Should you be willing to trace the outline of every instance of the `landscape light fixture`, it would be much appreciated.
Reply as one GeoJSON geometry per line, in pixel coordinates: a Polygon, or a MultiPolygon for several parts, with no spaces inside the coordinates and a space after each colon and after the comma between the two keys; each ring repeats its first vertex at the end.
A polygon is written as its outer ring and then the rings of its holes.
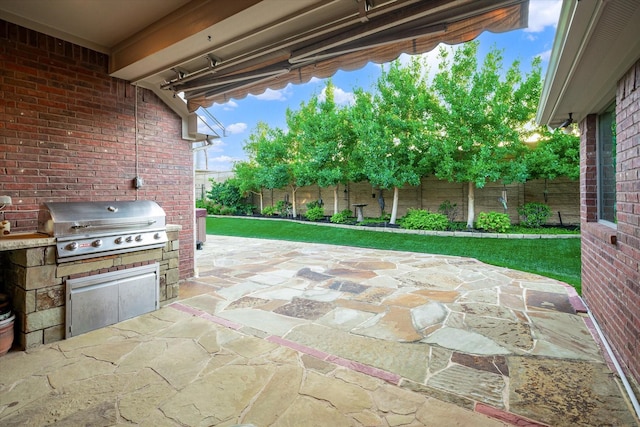
{"type": "Polygon", "coordinates": [[[575,121],[573,120],[572,116],[572,113],[569,113],[569,118],[564,121],[560,126],[562,128],[566,128],[575,121]]]}

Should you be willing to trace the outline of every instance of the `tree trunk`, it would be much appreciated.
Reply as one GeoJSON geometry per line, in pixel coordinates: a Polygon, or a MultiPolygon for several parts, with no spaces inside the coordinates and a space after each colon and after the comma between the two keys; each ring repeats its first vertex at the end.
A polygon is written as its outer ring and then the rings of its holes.
{"type": "Polygon", "coordinates": [[[296,203],[296,192],[297,188],[292,187],[292,212],[293,218],[296,218],[297,216],[296,203]]]}
{"type": "Polygon", "coordinates": [[[334,214],[337,214],[338,212],[338,198],[339,184],[336,184],[335,188],[334,189],[334,214]]]}
{"type": "Polygon", "coordinates": [[[475,217],[475,182],[468,182],[468,199],[467,228],[473,228],[475,217]]]}
{"type": "Polygon", "coordinates": [[[396,224],[398,205],[399,193],[399,189],[396,185],[396,187],[394,187],[394,192],[392,210],[390,221],[390,224],[396,224]]]}

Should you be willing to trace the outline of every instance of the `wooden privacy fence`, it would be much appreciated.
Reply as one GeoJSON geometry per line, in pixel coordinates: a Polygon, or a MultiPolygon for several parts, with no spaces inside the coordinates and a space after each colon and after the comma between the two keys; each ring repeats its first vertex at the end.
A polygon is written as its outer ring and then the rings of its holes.
{"type": "MultiPolygon", "coordinates": [[[[547,224],[558,224],[571,225],[580,223],[579,194],[579,182],[563,178],[553,180],[532,180],[525,183],[513,183],[505,186],[502,182],[487,183],[484,188],[475,188],[475,214],[489,211],[506,212],[500,198],[506,197],[507,213],[514,224],[520,221],[516,208],[528,202],[539,202],[547,204],[553,213],[547,224]]],[[[402,217],[411,208],[425,209],[437,213],[440,204],[447,200],[452,204],[456,204],[458,213],[455,221],[467,221],[468,184],[452,183],[430,177],[422,179],[421,184],[415,187],[405,186],[399,190],[398,218],[402,217]]],[[[346,186],[340,185],[338,189],[338,212],[347,209],[354,210],[354,204],[366,204],[363,209],[365,217],[381,217],[379,201],[380,190],[367,182],[350,183],[346,186]]],[[[332,215],[334,203],[334,187],[320,188],[314,185],[300,188],[296,191],[297,211],[300,215],[306,212],[306,204],[319,199],[323,201],[326,215],[332,215]]],[[[277,190],[263,190],[263,206],[274,206],[281,200],[293,201],[290,190],[279,189],[277,190]]],[[[385,213],[391,213],[393,198],[393,189],[381,191],[385,202],[385,213]]],[[[259,197],[253,194],[250,202],[259,208],[260,204],[259,197]]]]}

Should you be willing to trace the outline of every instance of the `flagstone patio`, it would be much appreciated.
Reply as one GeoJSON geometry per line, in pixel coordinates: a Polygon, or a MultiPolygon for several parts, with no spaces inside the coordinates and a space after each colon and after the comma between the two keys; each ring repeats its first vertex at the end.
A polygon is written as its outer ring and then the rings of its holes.
{"type": "Polygon", "coordinates": [[[295,425],[342,426],[457,425],[462,426],[533,425],[639,425],[633,412],[593,333],[584,305],[571,287],[551,279],[488,265],[467,258],[209,235],[203,250],[197,252],[198,277],[182,284],[180,300],[152,313],[29,352],[11,352],[0,359],[0,425],[74,425],[79,422],[95,425],[133,424],[146,425],[295,425]]]}

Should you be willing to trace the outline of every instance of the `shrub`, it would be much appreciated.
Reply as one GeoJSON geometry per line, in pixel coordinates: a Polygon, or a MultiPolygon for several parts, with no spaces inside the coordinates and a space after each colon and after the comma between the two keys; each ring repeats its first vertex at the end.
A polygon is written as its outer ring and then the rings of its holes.
{"type": "Polygon", "coordinates": [[[237,211],[246,215],[253,215],[254,211],[257,209],[256,206],[249,204],[242,204],[238,207],[237,211]]]}
{"type": "Polygon", "coordinates": [[[224,206],[226,207],[221,207],[220,210],[219,214],[222,215],[233,215],[237,212],[236,211],[234,208],[228,207],[224,206]]]}
{"type": "Polygon", "coordinates": [[[276,210],[280,215],[281,216],[285,217],[290,215],[292,211],[292,204],[283,200],[279,200],[276,205],[276,210]]]}
{"type": "Polygon", "coordinates": [[[262,209],[262,215],[267,216],[272,216],[276,215],[277,211],[276,207],[272,206],[268,206],[262,209]]]}
{"type": "Polygon", "coordinates": [[[207,213],[211,215],[219,215],[221,214],[222,206],[221,206],[217,204],[211,203],[207,205],[207,213]]]}
{"type": "Polygon", "coordinates": [[[493,212],[481,212],[478,216],[476,227],[490,232],[494,232],[503,233],[507,232],[510,227],[510,219],[508,215],[503,213],[493,212]]]}
{"type": "Polygon", "coordinates": [[[333,214],[330,219],[330,222],[338,224],[343,224],[348,223],[353,221],[352,211],[348,209],[347,209],[340,212],[333,214]]]}
{"type": "Polygon", "coordinates": [[[207,214],[212,215],[218,215],[220,212],[221,206],[212,202],[213,201],[198,199],[200,200],[196,200],[195,207],[198,208],[203,208],[207,210],[207,214]]]}
{"type": "Polygon", "coordinates": [[[241,191],[235,182],[231,180],[223,182],[212,182],[212,186],[207,195],[210,200],[217,204],[232,208],[235,210],[241,205],[242,197],[241,191]]]}
{"type": "Polygon", "coordinates": [[[195,207],[201,209],[203,208],[206,209],[208,214],[214,214],[213,210],[214,210],[216,205],[212,202],[207,200],[199,199],[197,201],[196,199],[195,207]]]}
{"type": "Polygon", "coordinates": [[[324,208],[320,206],[309,208],[305,214],[305,216],[308,220],[313,221],[317,221],[324,218],[324,208]]]}
{"type": "Polygon", "coordinates": [[[402,220],[400,226],[405,229],[420,230],[432,230],[443,231],[447,229],[449,224],[449,220],[445,215],[438,213],[433,213],[420,209],[409,209],[406,216],[402,220]]]}
{"type": "Polygon", "coordinates": [[[359,225],[363,226],[364,225],[380,225],[384,224],[386,226],[390,221],[391,214],[382,214],[382,215],[376,218],[364,218],[363,221],[359,222],[359,225]]]}
{"type": "Polygon", "coordinates": [[[313,201],[306,203],[307,210],[308,209],[310,209],[318,207],[322,207],[322,205],[321,200],[313,200],[313,201]]]}
{"type": "Polygon", "coordinates": [[[458,212],[457,204],[453,204],[448,200],[446,200],[439,205],[438,212],[446,216],[449,222],[454,222],[457,216],[458,212]]]}
{"type": "Polygon", "coordinates": [[[468,230],[467,223],[465,222],[450,222],[448,226],[448,231],[464,231],[468,230]]]}
{"type": "Polygon", "coordinates": [[[518,214],[522,217],[521,225],[532,228],[540,228],[548,220],[551,215],[551,210],[547,204],[535,202],[531,202],[523,205],[518,208],[518,214]]]}

